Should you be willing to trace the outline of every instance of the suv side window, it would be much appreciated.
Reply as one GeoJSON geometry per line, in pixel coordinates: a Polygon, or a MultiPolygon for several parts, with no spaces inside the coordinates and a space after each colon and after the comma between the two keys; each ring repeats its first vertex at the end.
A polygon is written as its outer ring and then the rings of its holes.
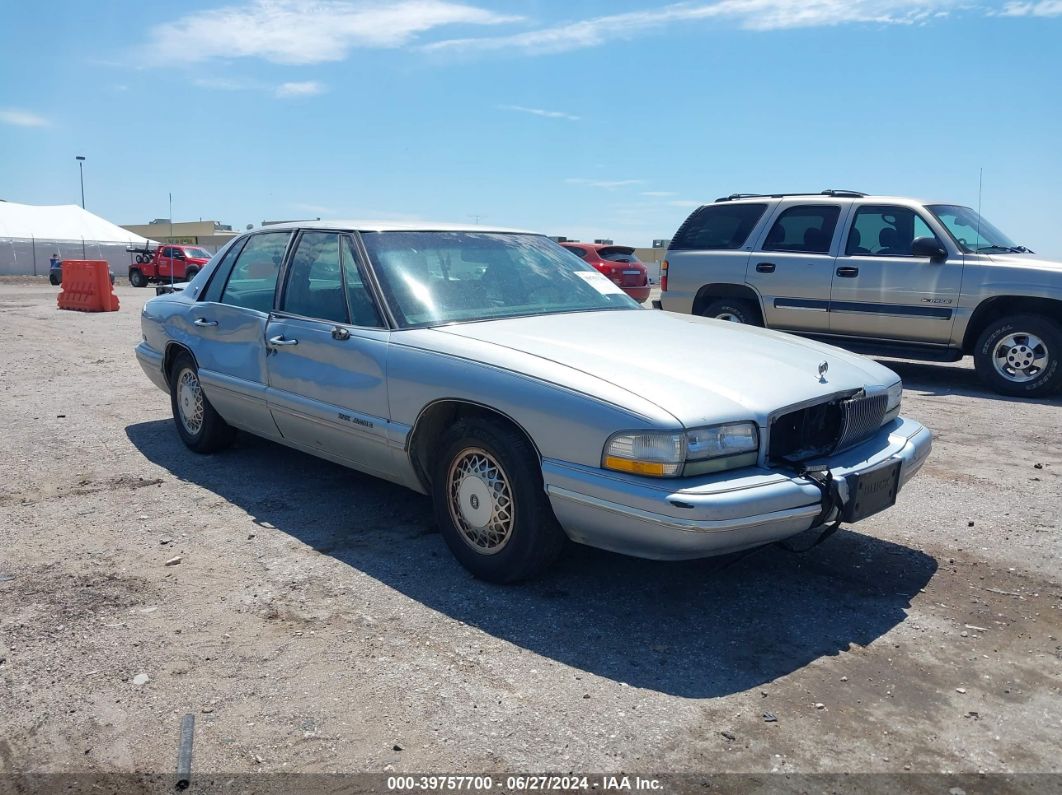
{"type": "Polygon", "coordinates": [[[220,303],[252,309],[266,314],[272,311],[275,289],[280,267],[290,238],[290,232],[259,233],[250,237],[237,259],[221,296],[220,303]]]}
{"type": "Polygon", "coordinates": [[[841,209],[837,206],[823,205],[802,205],[789,208],[780,215],[765,238],[763,251],[786,251],[808,253],[828,253],[841,209]]]}
{"type": "Polygon", "coordinates": [[[344,294],[338,233],[314,232],[305,232],[300,237],[287,272],[287,280],[281,304],[281,310],[300,316],[346,324],[349,320],[344,294]]]}
{"type": "Polygon", "coordinates": [[[918,237],[936,237],[926,222],[911,208],[888,205],[865,205],[857,209],[848,237],[845,252],[849,256],[911,256],[912,241],[918,237]]]}
{"type": "Polygon", "coordinates": [[[742,248],[753,229],[764,213],[768,205],[764,203],[724,203],[703,206],[692,213],[679,229],[669,246],[670,250],[707,249],[733,250],[742,248]]]}

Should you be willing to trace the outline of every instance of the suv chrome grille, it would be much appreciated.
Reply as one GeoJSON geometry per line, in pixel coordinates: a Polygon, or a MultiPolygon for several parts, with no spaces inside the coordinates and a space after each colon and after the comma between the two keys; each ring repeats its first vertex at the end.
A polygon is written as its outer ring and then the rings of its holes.
{"type": "Polygon", "coordinates": [[[861,392],[849,398],[839,398],[799,409],[780,415],[771,422],[768,461],[775,463],[793,463],[847,449],[867,439],[879,429],[887,408],[888,397],[885,392],[865,393],[861,392]]]}

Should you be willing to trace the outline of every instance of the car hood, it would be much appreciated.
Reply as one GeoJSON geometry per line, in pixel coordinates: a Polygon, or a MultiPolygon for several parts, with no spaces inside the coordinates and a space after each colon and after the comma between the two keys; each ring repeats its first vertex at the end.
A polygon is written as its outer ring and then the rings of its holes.
{"type": "Polygon", "coordinates": [[[519,364],[505,359],[516,352],[544,359],[589,375],[651,401],[687,427],[736,420],[753,420],[765,427],[770,415],[782,408],[812,402],[869,385],[890,385],[900,379],[891,370],[865,357],[786,334],[720,321],[653,310],[557,314],[455,325],[433,329],[438,333],[478,341],[494,348],[478,347],[479,358],[492,364],[512,367],[519,364]],[[829,366],[824,378],[819,377],[820,364],[829,366]]]}

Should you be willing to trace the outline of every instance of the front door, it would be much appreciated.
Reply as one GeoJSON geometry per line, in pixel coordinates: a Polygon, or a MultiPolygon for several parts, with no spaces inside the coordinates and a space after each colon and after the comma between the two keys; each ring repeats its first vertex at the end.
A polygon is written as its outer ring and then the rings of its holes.
{"type": "Polygon", "coordinates": [[[929,221],[913,208],[896,205],[862,205],[852,214],[844,250],[837,259],[833,278],[830,307],[830,333],[853,337],[868,337],[880,340],[912,341],[943,344],[950,340],[954,313],[959,297],[963,268],[962,257],[953,251],[943,263],[912,255],[912,241],[920,237],[935,237],[942,247],[950,250],[943,234],[937,234],[929,221]]]}
{"type": "Polygon", "coordinates": [[[840,206],[821,203],[788,206],[780,211],[764,236],[757,244],[747,264],[746,280],[760,294],[766,325],[771,328],[812,333],[824,333],[828,331],[830,289],[834,266],[833,241],[841,210],[840,206]]]}
{"type": "Polygon", "coordinates": [[[303,232],[296,242],[278,310],[269,319],[266,332],[269,405],[275,421],[286,441],[302,449],[320,454],[370,473],[387,476],[395,471],[394,458],[388,442],[389,419],[386,374],[386,364],[389,336],[362,275],[351,238],[343,233],[303,232]]]}

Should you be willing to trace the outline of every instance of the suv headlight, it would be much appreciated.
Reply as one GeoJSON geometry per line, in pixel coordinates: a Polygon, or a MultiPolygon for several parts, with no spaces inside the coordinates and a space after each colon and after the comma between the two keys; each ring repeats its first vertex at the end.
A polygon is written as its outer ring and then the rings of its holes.
{"type": "Polygon", "coordinates": [[[887,388],[888,399],[886,412],[883,419],[883,424],[892,421],[899,415],[902,399],[902,390],[903,388],[902,381],[898,381],[887,388]]]}
{"type": "Polygon", "coordinates": [[[607,469],[641,475],[660,477],[688,476],[748,466],[756,463],[759,444],[758,429],[754,422],[739,422],[693,429],[688,431],[643,431],[621,432],[610,437],[603,452],[602,466],[607,469]]]}

